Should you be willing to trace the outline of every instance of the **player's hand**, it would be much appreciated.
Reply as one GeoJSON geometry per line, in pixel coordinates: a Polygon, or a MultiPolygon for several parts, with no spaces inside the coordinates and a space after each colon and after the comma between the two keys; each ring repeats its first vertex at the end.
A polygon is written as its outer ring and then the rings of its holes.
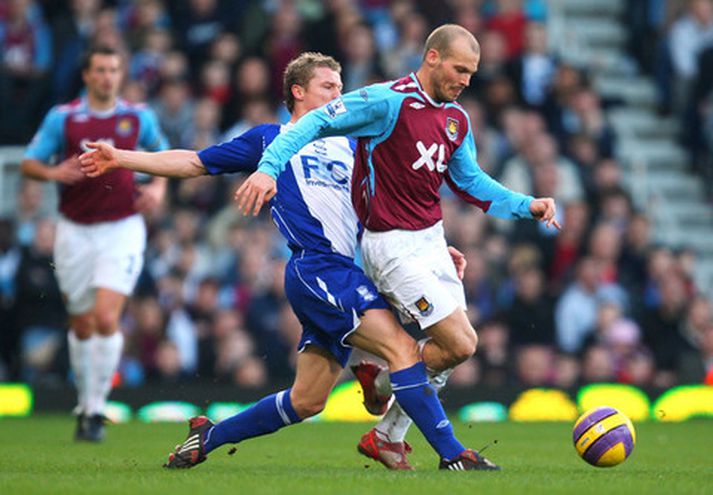
{"type": "Polygon", "coordinates": [[[464,254],[454,247],[452,246],[448,246],[448,250],[450,255],[452,259],[457,272],[458,277],[462,280],[464,276],[465,270],[467,266],[467,261],[464,254]]]}
{"type": "Polygon", "coordinates": [[[81,165],[81,171],[89,177],[97,177],[112,169],[120,168],[117,149],[107,143],[99,142],[91,142],[86,145],[90,150],[79,156],[79,161],[81,165]]]}
{"type": "Polygon", "coordinates": [[[160,180],[154,179],[151,183],[138,186],[138,196],[134,203],[134,208],[140,212],[148,212],[153,210],[159,206],[163,200],[166,192],[166,180],[160,180]]]}
{"type": "Polygon", "coordinates": [[[530,211],[534,219],[545,222],[547,227],[553,226],[559,230],[561,230],[561,226],[556,219],[556,205],[554,199],[550,198],[537,198],[530,203],[530,211]]]}
{"type": "Polygon", "coordinates": [[[71,185],[85,179],[84,175],[80,169],[80,163],[76,155],[75,155],[61,162],[56,166],[50,169],[51,174],[50,179],[64,184],[71,185]]]}
{"type": "Polygon", "coordinates": [[[270,176],[261,172],[254,172],[245,181],[236,192],[234,198],[238,205],[238,209],[242,211],[245,216],[249,215],[252,209],[252,216],[257,216],[264,203],[270,200],[277,192],[276,181],[270,176]]]}

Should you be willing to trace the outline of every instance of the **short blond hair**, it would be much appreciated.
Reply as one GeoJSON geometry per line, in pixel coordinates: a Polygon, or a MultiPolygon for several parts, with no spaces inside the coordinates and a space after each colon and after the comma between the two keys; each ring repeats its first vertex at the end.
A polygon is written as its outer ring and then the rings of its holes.
{"type": "Polygon", "coordinates": [[[291,90],[292,86],[296,84],[303,87],[307,86],[309,82],[314,76],[314,69],[318,67],[325,67],[341,74],[341,66],[333,57],[315,52],[306,52],[289,62],[285,70],[283,80],[283,93],[286,105],[289,111],[292,112],[295,104],[295,100],[291,90]]]}
{"type": "Polygon", "coordinates": [[[427,52],[432,49],[436,50],[441,56],[448,56],[451,45],[454,40],[462,37],[468,40],[474,53],[479,54],[480,50],[479,43],[470,31],[459,25],[455,24],[444,24],[431,32],[426,41],[424,51],[424,59],[427,52]]]}

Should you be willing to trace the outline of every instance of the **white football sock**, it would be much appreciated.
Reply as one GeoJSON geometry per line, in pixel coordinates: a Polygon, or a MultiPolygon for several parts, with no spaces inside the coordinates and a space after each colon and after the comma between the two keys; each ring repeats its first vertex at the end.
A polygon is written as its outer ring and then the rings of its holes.
{"type": "Polygon", "coordinates": [[[94,335],[87,339],[81,340],[75,335],[74,331],[70,329],[68,333],[68,341],[70,364],[73,373],[78,396],[78,403],[76,413],[81,414],[88,414],[89,406],[89,394],[91,374],[91,369],[92,353],[94,345],[94,335]]]}
{"type": "Polygon", "coordinates": [[[117,331],[110,336],[98,335],[95,337],[92,360],[92,374],[91,385],[89,395],[89,415],[103,414],[106,405],[106,401],[110,392],[113,377],[118,367],[122,353],[124,341],[124,337],[121,331],[117,331]]]}

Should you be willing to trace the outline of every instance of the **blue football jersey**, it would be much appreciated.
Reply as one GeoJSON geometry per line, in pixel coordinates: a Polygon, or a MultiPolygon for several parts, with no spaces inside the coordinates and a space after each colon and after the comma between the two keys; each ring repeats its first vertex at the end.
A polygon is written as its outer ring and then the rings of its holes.
{"type": "MultiPolygon", "coordinates": [[[[359,231],[359,223],[351,203],[351,178],[354,160],[355,141],[345,137],[331,137],[310,142],[285,160],[284,170],[277,181],[277,194],[270,202],[273,219],[293,250],[306,250],[311,252],[336,253],[354,259],[359,231]]],[[[230,141],[207,148],[197,153],[209,174],[217,174],[255,171],[264,151],[278,135],[291,127],[291,125],[264,124],[256,127],[230,141]]]]}

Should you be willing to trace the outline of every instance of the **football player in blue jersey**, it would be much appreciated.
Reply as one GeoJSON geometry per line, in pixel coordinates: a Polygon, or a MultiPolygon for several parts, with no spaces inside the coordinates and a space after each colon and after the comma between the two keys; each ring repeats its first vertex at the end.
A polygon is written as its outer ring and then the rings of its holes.
{"type": "MultiPolygon", "coordinates": [[[[174,450],[165,466],[169,468],[190,468],[204,461],[212,450],[226,443],[237,443],[299,422],[320,412],[349,357],[352,346],[382,357],[388,363],[392,388],[396,399],[413,420],[440,457],[442,469],[467,469],[462,463],[453,468],[453,463],[466,457],[474,460],[471,469],[496,470],[497,466],[474,451],[465,448],[457,439],[434,390],[428,382],[425,363],[419,358],[418,345],[399,325],[373,283],[354,262],[359,224],[351,203],[351,182],[354,142],[346,137],[332,137],[307,144],[286,159],[286,169],[278,181],[280,191],[271,201],[272,216],[292,251],[285,275],[286,294],[303,327],[295,379],[292,387],[264,398],[248,409],[217,424],[204,417],[191,418],[188,438],[174,450]]],[[[310,110],[324,105],[340,95],[342,87],[339,64],[330,57],[314,53],[306,53],[289,63],[284,76],[284,94],[293,119],[285,126],[270,124],[258,126],[233,140],[198,152],[179,150],[152,153],[118,150],[106,143],[90,143],[93,150],[79,157],[83,172],[93,178],[118,167],[168,177],[188,177],[255,170],[265,147],[310,110]]],[[[393,469],[409,469],[401,443],[391,459],[393,469]]]]}
{"type": "MultiPolygon", "coordinates": [[[[416,321],[428,337],[421,341],[421,356],[429,365],[432,381],[436,388],[442,387],[454,366],[469,358],[477,348],[477,336],[467,316],[464,288],[450,260],[444,235],[440,199],[440,188],[444,181],[461,198],[478,206],[490,215],[503,218],[534,218],[558,229],[555,204],[552,198],[535,198],[508,190],[490,177],[479,167],[471,123],[467,113],[455,101],[476,72],[480,59],[480,48],[474,36],[461,26],[451,24],[439,27],[430,34],[426,42],[422,64],[418,71],[395,81],[372,85],[349,93],[306,115],[290,129],[276,138],[262,155],[258,170],[246,180],[236,194],[241,210],[255,214],[280,189],[287,159],[309,142],[331,136],[348,135],[358,138],[352,185],[352,203],[365,230],[361,242],[365,270],[380,291],[403,315],[416,321]]],[[[414,417],[395,403],[377,427],[363,436],[358,448],[379,453],[379,442],[402,443],[414,417]]],[[[465,452],[458,457],[442,461],[442,467],[450,469],[478,469],[481,457],[471,452],[465,452]]]]}

